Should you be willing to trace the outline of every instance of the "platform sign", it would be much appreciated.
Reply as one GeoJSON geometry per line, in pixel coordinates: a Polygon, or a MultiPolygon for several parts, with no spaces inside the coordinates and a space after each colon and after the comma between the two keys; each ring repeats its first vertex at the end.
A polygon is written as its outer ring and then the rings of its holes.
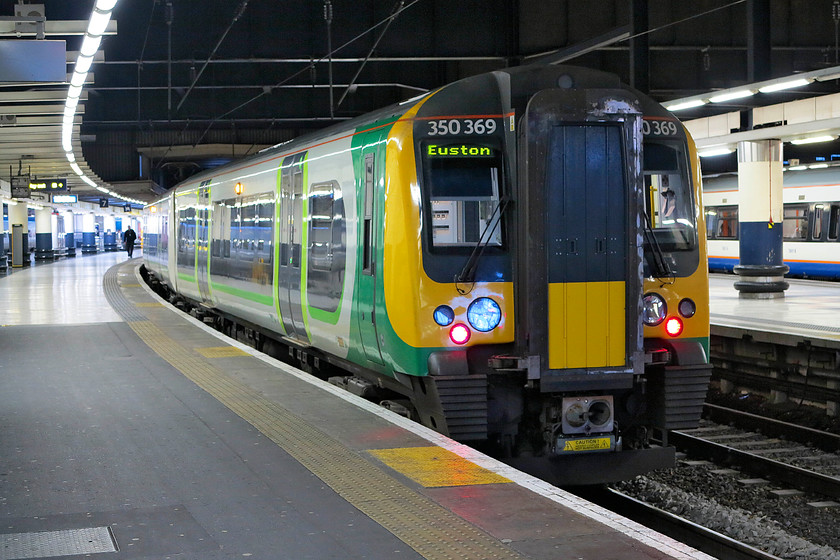
{"type": "Polygon", "coordinates": [[[123,211],[126,213],[130,213],[132,212],[132,208],[130,204],[125,204],[123,207],[123,211]]]}
{"type": "Polygon", "coordinates": [[[11,177],[11,198],[28,198],[30,194],[29,183],[29,176],[19,176],[17,177],[11,177]]]}
{"type": "Polygon", "coordinates": [[[52,203],[75,203],[79,201],[77,195],[65,194],[56,194],[52,196],[52,203]]]}
{"type": "Polygon", "coordinates": [[[99,204],[100,208],[108,208],[109,206],[109,199],[107,198],[100,198],[99,200],[99,204]]]}
{"type": "Polygon", "coordinates": [[[53,179],[45,179],[29,181],[29,189],[33,191],[42,192],[67,192],[67,182],[66,178],[55,178],[53,179]]]}

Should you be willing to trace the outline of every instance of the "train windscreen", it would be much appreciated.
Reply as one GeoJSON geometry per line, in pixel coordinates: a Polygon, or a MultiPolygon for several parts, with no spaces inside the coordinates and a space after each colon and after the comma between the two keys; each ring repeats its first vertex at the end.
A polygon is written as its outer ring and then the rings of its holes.
{"type": "Polygon", "coordinates": [[[500,202],[501,158],[500,151],[493,146],[469,143],[452,143],[444,144],[426,143],[423,147],[423,162],[427,196],[430,204],[432,228],[432,245],[437,248],[444,247],[472,246],[481,241],[490,246],[501,246],[503,238],[498,209],[500,202]]]}
{"type": "Polygon", "coordinates": [[[697,241],[693,196],[688,170],[687,158],[682,145],[674,143],[645,142],[644,147],[644,155],[645,207],[647,218],[660,249],[664,251],[690,251],[695,249],[697,241]]]}

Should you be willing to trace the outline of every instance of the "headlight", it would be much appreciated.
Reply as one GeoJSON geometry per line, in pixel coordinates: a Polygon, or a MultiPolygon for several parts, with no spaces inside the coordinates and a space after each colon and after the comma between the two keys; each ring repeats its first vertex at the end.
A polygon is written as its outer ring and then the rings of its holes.
{"type": "Polygon", "coordinates": [[[433,316],[436,323],[441,326],[447,326],[451,324],[454,320],[455,314],[451,307],[444,305],[439,305],[435,310],[433,316]]]}
{"type": "Polygon", "coordinates": [[[483,297],[477,299],[470,304],[467,311],[467,317],[470,324],[477,330],[483,332],[487,332],[492,330],[499,325],[501,318],[501,310],[498,304],[490,298],[483,297]]]}
{"type": "Polygon", "coordinates": [[[661,323],[665,318],[667,314],[667,306],[662,297],[654,293],[647,293],[643,299],[643,320],[646,325],[651,326],[655,326],[661,323]]]}

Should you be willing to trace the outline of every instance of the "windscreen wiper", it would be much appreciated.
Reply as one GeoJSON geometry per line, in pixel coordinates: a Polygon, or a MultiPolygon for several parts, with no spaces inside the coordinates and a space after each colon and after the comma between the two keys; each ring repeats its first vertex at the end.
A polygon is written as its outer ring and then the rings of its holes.
{"type": "Polygon", "coordinates": [[[671,278],[673,275],[673,271],[671,271],[663,252],[654,232],[650,219],[645,212],[645,224],[644,233],[647,245],[650,249],[651,259],[653,266],[653,276],[658,279],[671,278]]]}
{"type": "Polygon", "coordinates": [[[484,251],[489,244],[498,225],[510,200],[508,196],[503,196],[499,201],[491,214],[489,222],[493,228],[485,228],[463,268],[454,278],[456,288],[460,294],[464,295],[470,292],[475,281],[475,276],[477,269],[478,262],[484,251]],[[468,290],[462,290],[457,284],[472,284],[468,290]],[[498,218],[495,217],[498,212],[498,218]]]}

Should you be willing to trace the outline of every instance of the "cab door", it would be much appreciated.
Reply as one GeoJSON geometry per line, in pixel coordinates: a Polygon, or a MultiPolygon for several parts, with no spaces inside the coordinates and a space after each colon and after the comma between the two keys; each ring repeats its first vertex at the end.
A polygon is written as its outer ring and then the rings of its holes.
{"type": "Polygon", "coordinates": [[[382,226],[379,216],[377,200],[378,173],[376,151],[365,149],[362,153],[363,184],[362,188],[363,198],[362,213],[361,262],[359,278],[358,303],[358,313],[360,334],[367,359],[378,364],[383,363],[378,337],[376,318],[377,312],[377,277],[378,232],[382,226]]]}
{"type": "Polygon", "coordinates": [[[642,295],[640,227],[642,206],[640,165],[641,151],[641,117],[636,100],[627,98],[626,92],[603,90],[546,90],[533,96],[525,116],[523,152],[525,166],[520,187],[525,210],[522,237],[526,249],[518,269],[523,325],[530,335],[528,354],[541,356],[541,389],[553,390],[554,385],[584,389],[591,383],[619,387],[631,385],[631,374],[642,365],[642,341],[638,318],[642,295]]]}

